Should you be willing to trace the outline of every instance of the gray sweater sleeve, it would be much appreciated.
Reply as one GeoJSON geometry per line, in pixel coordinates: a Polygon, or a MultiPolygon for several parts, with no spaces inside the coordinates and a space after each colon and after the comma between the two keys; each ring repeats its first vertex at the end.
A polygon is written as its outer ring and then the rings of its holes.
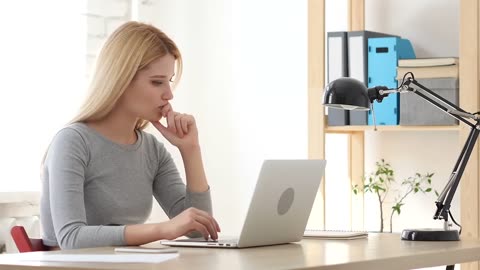
{"type": "Polygon", "coordinates": [[[84,193],[85,171],[89,161],[89,153],[85,142],[79,133],[73,129],[67,128],[62,130],[57,134],[49,148],[45,164],[48,168],[49,178],[49,188],[50,206],[55,234],[59,244],[62,249],[68,249],[101,246],[124,245],[124,230],[125,226],[87,226],[84,199],[84,193]]]}
{"type": "Polygon", "coordinates": [[[153,189],[154,197],[168,216],[171,219],[189,207],[194,207],[212,214],[212,205],[211,201],[210,190],[203,192],[191,192],[187,190],[186,186],[182,180],[174,162],[171,156],[162,144],[158,143],[159,161],[159,167],[154,182],[153,189]]]}

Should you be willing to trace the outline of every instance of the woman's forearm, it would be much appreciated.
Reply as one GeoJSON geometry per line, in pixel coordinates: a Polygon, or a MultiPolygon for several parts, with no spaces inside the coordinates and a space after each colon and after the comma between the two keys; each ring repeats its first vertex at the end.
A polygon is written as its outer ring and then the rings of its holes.
{"type": "Polygon", "coordinates": [[[204,192],[208,190],[208,184],[205,173],[201,154],[201,150],[199,146],[194,147],[180,150],[181,154],[184,164],[186,175],[187,188],[191,192],[204,192]]]}
{"type": "Polygon", "coordinates": [[[155,241],[168,238],[162,230],[162,227],[164,227],[164,223],[157,223],[153,224],[143,224],[127,225],[125,228],[124,235],[125,241],[127,245],[141,245],[155,241]]]}

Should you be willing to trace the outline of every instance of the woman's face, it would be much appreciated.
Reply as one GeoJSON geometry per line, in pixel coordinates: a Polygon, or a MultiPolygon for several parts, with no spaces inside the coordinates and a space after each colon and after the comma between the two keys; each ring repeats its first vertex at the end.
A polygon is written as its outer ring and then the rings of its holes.
{"type": "Polygon", "coordinates": [[[128,113],[134,115],[138,118],[144,119],[150,121],[159,121],[162,117],[162,107],[168,104],[173,97],[171,86],[171,80],[174,75],[175,63],[175,59],[172,55],[168,54],[155,60],[145,68],[137,72],[134,78],[122,96],[119,101],[122,107],[126,109],[128,113]]]}

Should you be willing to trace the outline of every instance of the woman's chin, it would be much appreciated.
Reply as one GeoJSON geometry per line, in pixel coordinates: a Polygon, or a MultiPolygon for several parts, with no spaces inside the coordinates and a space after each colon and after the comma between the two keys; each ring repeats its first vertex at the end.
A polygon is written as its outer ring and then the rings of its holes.
{"type": "Polygon", "coordinates": [[[156,117],[152,117],[149,121],[153,122],[157,122],[161,120],[163,117],[161,116],[154,116],[156,117]]]}

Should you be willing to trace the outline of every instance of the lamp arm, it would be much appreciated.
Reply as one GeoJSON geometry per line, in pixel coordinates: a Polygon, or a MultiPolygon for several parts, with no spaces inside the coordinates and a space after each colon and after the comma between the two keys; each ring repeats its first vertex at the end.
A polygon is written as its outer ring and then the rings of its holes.
{"type": "Polygon", "coordinates": [[[476,114],[469,113],[434,92],[421,84],[412,77],[408,77],[403,81],[401,86],[396,89],[391,89],[381,86],[367,89],[368,95],[371,102],[375,100],[379,102],[390,93],[400,93],[413,92],[428,102],[446,113],[452,117],[462,122],[471,127],[471,130],[454,167],[450,176],[449,180],[437,199],[435,203],[437,207],[433,219],[443,219],[447,225],[450,212],[451,202],[458,186],[467,164],[480,133],[480,117],[476,114]],[[430,95],[428,96],[417,89],[410,87],[411,83],[421,89],[430,95]]]}
{"type": "Polygon", "coordinates": [[[474,147],[478,138],[480,131],[478,128],[479,124],[477,120],[476,127],[472,127],[470,132],[455,165],[453,169],[449,180],[440,195],[435,202],[437,209],[434,215],[433,219],[442,219],[448,222],[448,215],[450,210],[451,202],[465,169],[474,147]]]}
{"type": "Polygon", "coordinates": [[[402,90],[412,91],[430,103],[443,111],[452,117],[466,124],[472,128],[452,171],[449,180],[437,199],[435,203],[437,207],[433,219],[443,219],[447,225],[450,211],[451,202],[458,186],[474,147],[480,133],[480,118],[475,114],[468,113],[456,105],[437,94],[431,90],[424,86],[414,79],[410,77],[401,85],[402,90]],[[417,90],[410,87],[410,84],[417,86],[430,95],[435,98],[435,100],[417,90]],[[472,118],[475,122],[468,121],[472,118]]]}
{"type": "Polygon", "coordinates": [[[476,126],[466,119],[470,119],[479,120],[480,118],[476,115],[467,112],[462,109],[456,105],[419,83],[415,79],[411,78],[407,78],[407,79],[401,87],[402,88],[415,93],[436,107],[448,114],[452,117],[458,120],[463,122],[473,128],[476,126]],[[408,85],[413,84],[420,88],[436,99],[434,100],[416,89],[413,89],[408,85]],[[447,108],[449,107],[454,109],[454,110],[447,108]],[[443,105],[449,106],[447,107],[443,105]]]}

